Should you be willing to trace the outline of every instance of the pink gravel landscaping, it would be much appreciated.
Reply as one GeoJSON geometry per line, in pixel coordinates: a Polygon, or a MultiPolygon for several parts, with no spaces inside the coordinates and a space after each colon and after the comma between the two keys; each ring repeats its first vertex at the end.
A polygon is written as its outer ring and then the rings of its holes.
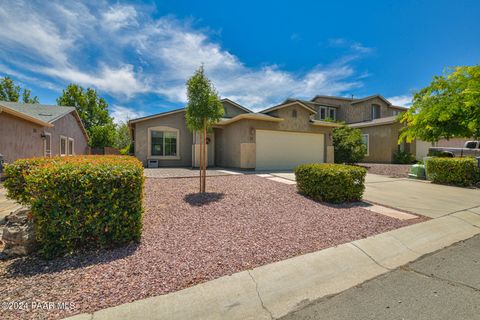
{"type": "Polygon", "coordinates": [[[366,163],[359,163],[358,165],[366,168],[370,174],[374,174],[383,175],[391,177],[400,178],[408,178],[408,174],[412,165],[413,164],[388,164],[366,163]]]}
{"type": "Polygon", "coordinates": [[[145,186],[145,211],[142,243],[115,249],[80,254],[76,256],[46,261],[33,257],[0,262],[0,301],[53,302],[66,302],[75,304],[73,310],[67,312],[59,310],[1,311],[1,319],[36,318],[47,318],[56,319],[79,313],[90,312],[140,299],[172,292],[203,282],[244,270],[344,243],[422,221],[424,218],[402,221],[380,215],[353,205],[345,206],[332,206],[313,201],[298,194],[294,185],[287,185],[253,175],[214,176],[207,180],[208,194],[200,196],[196,194],[198,187],[198,178],[168,179],[147,179],[145,186]]]}

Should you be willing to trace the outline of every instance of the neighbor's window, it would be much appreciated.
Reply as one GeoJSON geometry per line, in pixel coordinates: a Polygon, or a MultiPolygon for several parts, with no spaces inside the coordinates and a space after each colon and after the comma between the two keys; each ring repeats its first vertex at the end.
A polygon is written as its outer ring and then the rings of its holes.
{"type": "Polygon", "coordinates": [[[331,120],[336,120],[336,110],[334,108],[330,108],[329,110],[329,114],[328,118],[331,120]]]}
{"type": "Polygon", "coordinates": [[[60,155],[63,156],[67,154],[67,138],[63,136],[61,136],[60,139],[60,155]]]}
{"type": "Polygon", "coordinates": [[[49,133],[45,133],[44,148],[44,156],[46,157],[50,157],[51,155],[51,134],[49,133]]]}
{"type": "Polygon", "coordinates": [[[325,120],[327,117],[327,108],[325,107],[320,107],[320,120],[325,120]]]}
{"type": "Polygon", "coordinates": [[[366,157],[367,156],[369,156],[369,134],[363,134],[362,137],[363,142],[362,140],[362,142],[366,145],[367,149],[366,157]]]}
{"type": "Polygon", "coordinates": [[[292,118],[297,118],[297,110],[292,110],[292,118]]]}
{"type": "Polygon", "coordinates": [[[380,106],[378,105],[372,105],[371,108],[372,106],[371,113],[371,118],[372,120],[380,118],[380,106]]]}
{"type": "Polygon", "coordinates": [[[151,156],[177,156],[177,138],[178,133],[174,131],[151,131],[151,156]]]}
{"type": "Polygon", "coordinates": [[[74,140],[73,138],[69,138],[68,141],[68,155],[73,155],[74,153],[74,140]]]}

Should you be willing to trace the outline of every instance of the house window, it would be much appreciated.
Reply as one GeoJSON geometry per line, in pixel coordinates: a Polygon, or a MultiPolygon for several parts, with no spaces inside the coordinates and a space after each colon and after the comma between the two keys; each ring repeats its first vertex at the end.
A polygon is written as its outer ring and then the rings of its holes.
{"type": "Polygon", "coordinates": [[[60,136],[60,154],[61,156],[65,156],[67,153],[67,137],[63,136],[60,136]]]}
{"type": "Polygon", "coordinates": [[[327,108],[325,107],[320,107],[320,120],[325,120],[327,117],[327,108]]]}
{"type": "Polygon", "coordinates": [[[367,156],[369,156],[369,134],[363,134],[362,137],[362,142],[366,145],[367,149],[366,157],[367,156]]]}
{"type": "Polygon", "coordinates": [[[292,118],[297,118],[297,110],[292,110],[292,118]]]}
{"type": "Polygon", "coordinates": [[[69,138],[68,141],[68,155],[74,155],[74,140],[73,138],[69,138]]]}
{"type": "Polygon", "coordinates": [[[378,105],[372,105],[371,108],[371,118],[372,120],[380,118],[380,106],[378,105]]]}
{"type": "Polygon", "coordinates": [[[50,157],[51,155],[51,134],[49,133],[44,133],[45,137],[44,142],[44,156],[46,157],[50,157]]]}
{"type": "Polygon", "coordinates": [[[178,153],[177,152],[179,140],[178,137],[178,130],[171,128],[164,127],[164,131],[161,126],[156,128],[149,128],[150,136],[150,156],[157,157],[177,157],[178,153]]]}
{"type": "Polygon", "coordinates": [[[328,118],[331,120],[334,120],[335,122],[336,118],[336,110],[334,108],[330,108],[329,110],[329,114],[328,118]]]}
{"type": "Polygon", "coordinates": [[[395,116],[401,113],[400,112],[399,110],[393,110],[392,112],[393,116],[395,116]]]}

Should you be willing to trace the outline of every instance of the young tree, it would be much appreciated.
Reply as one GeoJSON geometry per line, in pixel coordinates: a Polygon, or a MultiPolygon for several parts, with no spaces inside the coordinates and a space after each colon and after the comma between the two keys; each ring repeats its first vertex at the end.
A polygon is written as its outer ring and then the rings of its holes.
{"type": "Polygon", "coordinates": [[[404,122],[407,126],[403,129],[399,137],[399,141],[406,139],[407,143],[415,139],[419,139],[424,141],[435,142],[443,138],[448,139],[454,137],[468,137],[480,138],[480,65],[475,66],[465,66],[447,69],[444,75],[440,76],[435,76],[429,86],[415,93],[412,107],[400,117],[400,121],[404,122]]]}
{"type": "Polygon", "coordinates": [[[31,91],[25,88],[23,89],[19,86],[14,83],[13,79],[7,76],[0,79],[0,100],[4,101],[13,102],[19,102],[20,96],[22,97],[22,103],[39,103],[39,100],[37,96],[31,97],[31,91]]]}
{"type": "Polygon", "coordinates": [[[334,155],[334,159],[336,163],[344,163],[353,164],[358,162],[362,160],[365,156],[367,152],[366,146],[363,142],[361,130],[354,128],[349,127],[344,125],[344,126],[334,129],[333,133],[334,155]]]}
{"type": "Polygon", "coordinates": [[[104,98],[98,96],[97,91],[88,87],[85,91],[81,86],[74,84],[70,84],[62,93],[62,94],[57,100],[57,104],[63,106],[74,106],[77,110],[82,121],[90,137],[90,146],[95,147],[113,146],[115,143],[116,130],[112,119],[109,115],[108,104],[104,98]]]}
{"type": "Polygon", "coordinates": [[[187,92],[188,104],[186,110],[186,120],[188,128],[193,132],[198,131],[200,134],[202,144],[200,148],[200,192],[205,192],[206,186],[206,139],[207,131],[211,130],[212,125],[218,122],[224,114],[224,108],[212,83],[205,75],[203,66],[202,65],[187,82],[187,92]]]}

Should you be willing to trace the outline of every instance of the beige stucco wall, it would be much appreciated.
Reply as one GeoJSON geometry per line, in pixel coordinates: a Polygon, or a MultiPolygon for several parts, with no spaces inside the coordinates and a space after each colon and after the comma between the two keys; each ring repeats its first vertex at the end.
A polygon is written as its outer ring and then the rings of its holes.
{"type": "MultiPolygon", "coordinates": [[[[68,138],[74,138],[74,154],[80,155],[81,154],[86,154],[88,151],[88,142],[82,130],[77,121],[76,117],[71,113],[53,122],[54,127],[50,128],[45,128],[45,132],[51,133],[51,142],[52,144],[51,149],[52,155],[60,155],[60,136],[64,136],[68,138]]],[[[42,146],[43,149],[43,143],[42,146]]]]}
{"type": "Polygon", "coordinates": [[[12,162],[17,159],[22,158],[36,157],[43,156],[44,147],[42,138],[40,136],[43,131],[43,127],[25,120],[4,113],[0,113],[0,154],[3,154],[5,162],[12,162]]]}
{"type": "Polygon", "coordinates": [[[160,117],[151,119],[140,122],[134,124],[135,156],[147,166],[147,159],[151,158],[148,154],[148,128],[160,126],[164,126],[174,128],[179,130],[179,150],[177,150],[180,159],[175,159],[165,160],[159,159],[159,166],[170,166],[174,167],[179,166],[192,166],[192,151],[193,135],[187,128],[185,120],[185,112],[183,111],[160,117]]]}
{"type": "Polygon", "coordinates": [[[73,114],[69,114],[52,123],[55,126],[51,128],[44,127],[16,117],[4,113],[0,113],[0,153],[3,154],[6,162],[12,162],[17,159],[21,158],[38,157],[44,156],[44,141],[41,137],[42,132],[51,133],[51,151],[52,155],[59,155],[60,143],[60,136],[62,135],[67,137],[74,138],[74,146],[75,154],[84,154],[88,151],[86,138],[82,131],[73,114]]]}
{"type": "Polygon", "coordinates": [[[363,134],[369,134],[369,155],[365,157],[363,161],[367,162],[378,163],[393,163],[393,154],[398,148],[398,136],[402,124],[396,123],[394,124],[387,124],[385,125],[360,128],[363,134]]]}
{"type": "Polygon", "coordinates": [[[245,111],[232,104],[227,101],[223,101],[222,103],[224,108],[224,118],[232,118],[240,114],[246,113],[245,111]]]}

